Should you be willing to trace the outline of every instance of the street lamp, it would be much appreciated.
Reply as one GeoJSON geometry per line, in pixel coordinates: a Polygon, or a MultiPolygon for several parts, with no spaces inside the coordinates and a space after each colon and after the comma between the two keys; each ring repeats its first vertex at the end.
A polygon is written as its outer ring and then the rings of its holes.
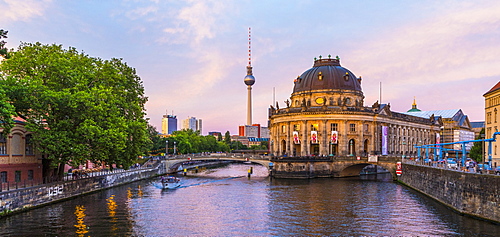
{"type": "Polygon", "coordinates": [[[166,154],[165,152],[167,158],[168,154],[168,140],[166,140],[166,154]]]}
{"type": "Polygon", "coordinates": [[[176,155],[176,141],[174,141],[174,155],[176,155]]]}

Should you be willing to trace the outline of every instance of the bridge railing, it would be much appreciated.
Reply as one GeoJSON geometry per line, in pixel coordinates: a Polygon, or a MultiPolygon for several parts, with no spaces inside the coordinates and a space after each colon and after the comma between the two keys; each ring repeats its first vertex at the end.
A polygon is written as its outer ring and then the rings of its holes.
{"type": "Polygon", "coordinates": [[[213,159],[220,158],[247,158],[251,159],[268,160],[272,157],[268,156],[265,156],[253,154],[230,153],[229,153],[194,153],[196,154],[191,154],[173,155],[167,156],[166,159],[185,159],[192,158],[190,159],[201,158],[215,158],[213,159]]]}

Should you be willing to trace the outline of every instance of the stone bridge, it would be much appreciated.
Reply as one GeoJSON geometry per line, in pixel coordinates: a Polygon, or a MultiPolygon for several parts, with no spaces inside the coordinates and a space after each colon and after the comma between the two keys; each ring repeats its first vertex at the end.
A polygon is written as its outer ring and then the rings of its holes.
{"type": "Polygon", "coordinates": [[[231,162],[249,162],[255,164],[259,164],[266,167],[266,168],[270,169],[270,161],[268,156],[239,156],[228,154],[229,155],[223,154],[214,156],[209,155],[203,156],[198,155],[192,156],[185,156],[187,155],[172,157],[161,162],[166,166],[167,173],[173,173],[181,171],[184,169],[193,169],[196,167],[201,167],[214,165],[231,162]]]}
{"type": "Polygon", "coordinates": [[[272,176],[276,178],[304,178],[327,177],[346,177],[359,176],[362,169],[368,165],[376,165],[384,168],[392,174],[394,179],[396,179],[396,165],[398,161],[401,161],[401,157],[376,156],[364,157],[347,156],[345,157],[298,157],[276,158],[272,159],[273,167],[272,176]]]}
{"type": "Polygon", "coordinates": [[[392,174],[394,179],[396,179],[396,165],[398,161],[401,161],[401,157],[378,156],[362,157],[349,156],[343,157],[280,157],[258,156],[240,156],[229,154],[222,154],[214,156],[210,155],[200,156],[201,155],[191,156],[187,155],[174,157],[163,161],[168,173],[172,173],[182,171],[182,169],[193,169],[198,166],[200,167],[230,162],[248,162],[264,166],[270,170],[270,175],[276,178],[305,178],[328,177],[346,177],[359,176],[362,169],[369,165],[376,165],[384,168],[392,174]]]}

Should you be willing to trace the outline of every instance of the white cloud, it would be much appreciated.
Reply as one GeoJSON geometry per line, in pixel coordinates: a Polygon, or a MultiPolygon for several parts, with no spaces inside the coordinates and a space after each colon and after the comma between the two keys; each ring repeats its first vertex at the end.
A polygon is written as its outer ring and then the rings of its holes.
{"type": "Polygon", "coordinates": [[[10,21],[28,21],[36,17],[43,16],[46,9],[49,8],[52,3],[52,0],[22,0],[24,1],[16,0],[5,0],[2,2],[0,2],[0,8],[2,12],[2,16],[0,18],[0,23],[4,24],[10,21]]]}
{"type": "Polygon", "coordinates": [[[473,8],[469,6],[464,9],[452,9],[456,12],[441,11],[438,15],[412,25],[406,25],[381,33],[380,40],[369,41],[352,55],[364,68],[364,74],[382,80],[389,80],[397,84],[426,84],[434,82],[437,78],[441,81],[457,81],[469,78],[486,77],[500,74],[497,70],[487,70],[494,65],[500,64],[500,60],[496,55],[500,54],[500,14],[500,3],[473,8]]]}

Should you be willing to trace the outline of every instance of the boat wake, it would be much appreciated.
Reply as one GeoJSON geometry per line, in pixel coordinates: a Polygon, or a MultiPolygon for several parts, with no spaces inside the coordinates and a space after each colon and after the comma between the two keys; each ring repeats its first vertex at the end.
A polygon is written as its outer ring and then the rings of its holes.
{"type": "MultiPolygon", "coordinates": [[[[182,185],[176,188],[177,189],[185,188],[202,185],[219,182],[233,179],[245,177],[247,176],[237,176],[235,177],[231,177],[222,179],[212,180],[207,181],[203,182],[186,185],[182,185]]],[[[161,182],[152,182],[153,186],[158,189],[163,189],[161,182]]]]}

